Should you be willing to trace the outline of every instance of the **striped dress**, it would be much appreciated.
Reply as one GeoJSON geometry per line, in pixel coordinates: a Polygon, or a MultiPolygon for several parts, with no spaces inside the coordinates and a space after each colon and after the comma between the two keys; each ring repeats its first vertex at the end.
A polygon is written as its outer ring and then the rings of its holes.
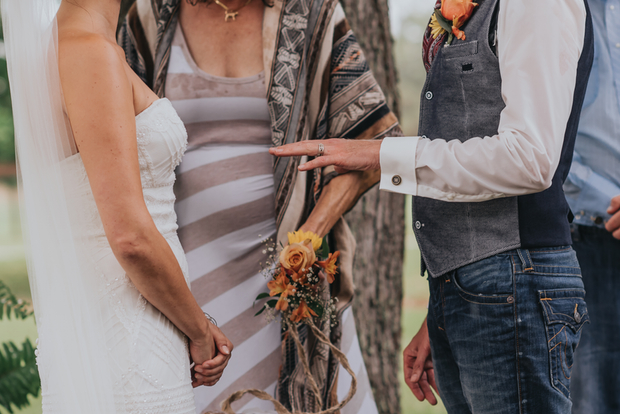
{"type": "MultiPolygon", "coordinates": [[[[177,172],[175,190],[180,239],[187,256],[192,292],[203,309],[217,320],[221,329],[235,345],[232,358],[221,380],[213,387],[200,387],[194,390],[198,413],[218,410],[221,401],[235,391],[246,388],[260,388],[274,396],[281,360],[280,326],[276,323],[267,323],[263,317],[253,317],[258,309],[252,307],[255,297],[266,290],[266,280],[259,272],[259,263],[266,260],[261,240],[276,236],[273,169],[273,160],[267,149],[271,146],[271,127],[266,95],[264,73],[244,78],[217,77],[204,72],[195,63],[185,42],[182,30],[178,24],[172,45],[165,92],[185,124],[188,132],[188,148],[177,172]]],[[[347,310],[343,319],[343,348],[362,382],[355,398],[342,414],[377,413],[356,335],[352,312],[347,310]]],[[[235,407],[240,412],[273,412],[273,404],[246,395],[235,407]]],[[[340,370],[338,392],[340,399],[346,395],[350,382],[347,372],[340,370]]]]}

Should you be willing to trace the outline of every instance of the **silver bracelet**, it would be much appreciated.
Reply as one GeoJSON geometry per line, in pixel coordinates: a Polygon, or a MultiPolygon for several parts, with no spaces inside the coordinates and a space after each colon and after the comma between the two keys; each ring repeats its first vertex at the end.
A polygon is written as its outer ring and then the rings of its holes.
{"type": "Polygon", "coordinates": [[[217,327],[218,326],[217,322],[212,316],[207,313],[203,311],[204,314],[211,323],[217,327]]]}

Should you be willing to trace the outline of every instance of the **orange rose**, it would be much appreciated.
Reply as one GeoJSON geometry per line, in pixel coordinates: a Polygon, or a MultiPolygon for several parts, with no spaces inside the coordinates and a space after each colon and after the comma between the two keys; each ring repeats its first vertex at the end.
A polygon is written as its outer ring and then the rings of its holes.
{"type": "Polygon", "coordinates": [[[478,5],[470,0],[442,0],[441,13],[444,18],[452,21],[452,32],[454,36],[461,40],[465,40],[466,38],[464,31],[459,30],[463,25],[471,16],[475,7],[478,5]]]}
{"type": "Polygon", "coordinates": [[[290,316],[290,320],[295,323],[299,322],[303,320],[312,316],[318,316],[313,310],[309,308],[303,299],[300,303],[298,308],[292,312],[290,316]]]}
{"type": "Polygon", "coordinates": [[[287,270],[291,271],[300,275],[306,272],[316,261],[316,256],[312,246],[311,240],[307,240],[302,243],[297,243],[291,244],[285,247],[280,254],[280,264],[287,270]]]}
{"type": "Polygon", "coordinates": [[[334,282],[335,278],[335,273],[337,272],[338,268],[336,264],[337,259],[341,253],[337,250],[334,254],[330,253],[326,260],[317,262],[318,265],[322,267],[327,275],[327,279],[330,284],[334,282]]]}

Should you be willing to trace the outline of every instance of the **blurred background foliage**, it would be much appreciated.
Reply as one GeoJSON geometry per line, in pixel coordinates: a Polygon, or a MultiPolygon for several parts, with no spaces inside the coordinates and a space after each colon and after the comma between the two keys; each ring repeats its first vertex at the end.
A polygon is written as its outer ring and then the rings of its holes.
{"type": "MultiPolygon", "coordinates": [[[[0,29],[0,279],[18,299],[29,300],[30,296],[22,240],[15,180],[15,161],[12,118],[2,31],[0,29]]],[[[398,85],[400,94],[401,124],[406,135],[415,135],[417,131],[420,92],[424,82],[425,74],[421,59],[421,38],[436,0],[390,0],[390,13],[394,39],[394,50],[399,79],[398,85]]],[[[407,212],[405,265],[403,270],[404,284],[404,294],[401,348],[407,345],[417,331],[425,316],[428,291],[426,279],[419,276],[419,253],[411,227],[409,202],[407,212]]],[[[30,317],[23,320],[14,318],[0,321],[0,343],[11,341],[23,345],[28,337],[33,344],[37,336],[34,318],[30,317]]],[[[418,402],[408,389],[402,379],[402,367],[400,367],[402,406],[401,414],[425,414],[446,413],[441,405],[432,407],[425,402],[418,402]]],[[[41,398],[28,396],[31,405],[17,412],[21,414],[41,414],[41,398]]],[[[0,406],[0,414],[9,413],[0,406]]]]}

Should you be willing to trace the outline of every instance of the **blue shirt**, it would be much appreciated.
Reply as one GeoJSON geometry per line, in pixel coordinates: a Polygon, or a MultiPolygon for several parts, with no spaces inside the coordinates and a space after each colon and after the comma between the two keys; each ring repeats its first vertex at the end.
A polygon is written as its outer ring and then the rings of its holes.
{"type": "Polygon", "coordinates": [[[594,27],[595,43],[595,55],[580,121],[572,166],[564,187],[565,193],[577,224],[603,227],[610,216],[606,212],[612,198],[620,194],[620,0],[589,0],[594,27]]]}

